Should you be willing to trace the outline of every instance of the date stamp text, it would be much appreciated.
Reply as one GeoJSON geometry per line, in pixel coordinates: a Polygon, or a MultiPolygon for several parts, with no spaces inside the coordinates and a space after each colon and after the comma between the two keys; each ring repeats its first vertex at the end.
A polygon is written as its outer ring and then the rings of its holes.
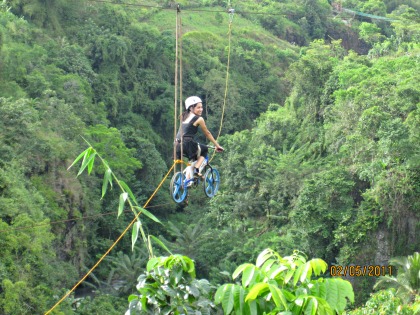
{"type": "Polygon", "coordinates": [[[359,277],[363,276],[372,277],[387,276],[392,276],[392,266],[370,265],[352,265],[348,266],[334,265],[330,265],[329,268],[330,275],[333,277],[359,277]]]}

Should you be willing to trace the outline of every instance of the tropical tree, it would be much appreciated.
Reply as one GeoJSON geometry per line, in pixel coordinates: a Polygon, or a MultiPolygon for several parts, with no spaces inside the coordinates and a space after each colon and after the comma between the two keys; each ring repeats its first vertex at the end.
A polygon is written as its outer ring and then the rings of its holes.
{"type": "Polygon", "coordinates": [[[308,261],[302,253],[296,251],[290,256],[282,257],[276,252],[270,249],[265,249],[258,257],[255,264],[246,263],[239,266],[232,275],[234,280],[242,273],[242,282],[225,284],[218,288],[215,297],[216,304],[221,304],[226,315],[233,314],[237,315],[254,314],[321,314],[341,314],[349,301],[354,302],[353,288],[349,282],[340,278],[326,278],[318,277],[327,270],[327,263],[321,259],[312,259],[308,261]],[[312,279],[313,275],[320,278],[312,279]]]}
{"type": "Polygon", "coordinates": [[[204,279],[200,280],[196,279],[194,262],[186,256],[178,255],[172,255],[168,257],[157,257],[150,259],[147,265],[147,271],[139,276],[137,286],[138,294],[130,295],[128,299],[130,303],[126,315],[143,314],[172,314],[174,315],[187,314],[197,315],[202,314],[208,314],[215,309],[214,303],[210,300],[210,296],[212,289],[208,281],[204,279]]]}
{"type": "Polygon", "coordinates": [[[415,252],[414,254],[406,257],[401,257],[393,258],[388,262],[397,268],[397,276],[388,275],[381,277],[375,285],[375,288],[380,287],[385,285],[396,288],[396,295],[402,298],[405,303],[413,302],[416,296],[420,295],[420,252],[415,252]]]}

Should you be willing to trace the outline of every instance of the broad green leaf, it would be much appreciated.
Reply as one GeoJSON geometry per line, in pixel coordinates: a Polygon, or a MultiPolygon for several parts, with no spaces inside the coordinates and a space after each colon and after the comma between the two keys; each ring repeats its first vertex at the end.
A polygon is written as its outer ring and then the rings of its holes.
{"type": "Polygon", "coordinates": [[[258,283],[252,287],[247,295],[245,299],[245,301],[251,300],[255,300],[258,296],[264,293],[269,290],[268,284],[266,283],[258,283]]]}
{"type": "Polygon", "coordinates": [[[326,298],[326,286],[323,278],[321,278],[314,282],[312,282],[313,285],[310,290],[311,290],[311,294],[315,296],[320,297],[324,299],[326,298]]]}
{"type": "Polygon", "coordinates": [[[154,236],[153,235],[149,235],[149,238],[151,238],[159,245],[170,254],[172,255],[172,253],[163,242],[154,236]]]}
{"type": "Polygon", "coordinates": [[[225,284],[221,286],[217,289],[217,290],[215,294],[215,299],[214,297],[215,303],[216,305],[221,303],[222,299],[226,289],[225,287],[233,284],[225,284]]]}
{"type": "MultiPolygon", "coordinates": [[[[318,304],[318,314],[323,315],[334,315],[336,314],[329,304],[325,300],[321,298],[317,298],[318,304]]],[[[340,312],[339,314],[341,314],[340,312]]]]}
{"type": "Polygon", "coordinates": [[[234,306],[234,296],[233,294],[235,285],[231,284],[230,286],[226,287],[226,289],[222,299],[222,305],[225,315],[229,315],[232,311],[234,306]]]}
{"type": "Polygon", "coordinates": [[[250,315],[258,315],[258,311],[257,302],[254,300],[250,301],[248,301],[247,303],[248,307],[249,305],[250,315]]]}
{"type": "Polygon", "coordinates": [[[288,268],[288,267],[284,265],[280,265],[280,266],[272,270],[271,269],[268,275],[270,279],[273,279],[277,277],[277,275],[278,275],[284,271],[289,269],[288,268]]]}
{"type": "Polygon", "coordinates": [[[244,313],[243,309],[244,303],[244,292],[243,294],[244,289],[242,287],[238,286],[234,286],[233,294],[234,296],[234,309],[236,314],[242,314],[244,313]]]}
{"type": "Polygon", "coordinates": [[[288,307],[286,299],[282,291],[278,287],[271,284],[269,284],[269,289],[271,293],[273,300],[277,307],[280,307],[285,310],[288,310],[288,307]]]}
{"type": "Polygon", "coordinates": [[[134,294],[131,294],[128,298],[128,302],[130,302],[134,300],[138,300],[139,298],[139,296],[134,294]]]}
{"type": "Polygon", "coordinates": [[[81,158],[86,156],[87,152],[91,149],[89,148],[87,149],[81,153],[80,154],[67,169],[68,170],[78,162],[81,158]]]}
{"type": "Polygon", "coordinates": [[[294,274],[293,279],[293,285],[296,286],[297,282],[298,282],[301,275],[303,271],[305,265],[302,265],[298,267],[294,274]]]}
{"type": "Polygon", "coordinates": [[[270,249],[268,248],[264,250],[258,255],[258,257],[256,261],[256,265],[257,267],[261,267],[268,258],[273,257],[273,251],[270,249]]]}
{"type": "Polygon", "coordinates": [[[253,266],[252,264],[246,263],[244,264],[243,264],[237,267],[232,276],[233,279],[236,279],[241,272],[243,272],[243,270],[249,266],[253,266]]]}
{"type": "Polygon", "coordinates": [[[287,290],[283,289],[281,289],[282,292],[284,296],[288,302],[293,302],[296,298],[296,296],[291,292],[287,290]]]}
{"type": "Polygon", "coordinates": [[[243,272],[242,279],[242,284],[244,287],[248,287],[252,282],[255,277],[255,272],[256,274],[257,267],[251,264],[252,265],[247,266],[243,272]]]}
{"type": "Polygon", "coordinates": [[[104,174],[104,176],[102,188],[102,199],[106,193],[108,185],[109,183],[112,189],[112,172],[110,168],[107,168],[104,174]]]}
{"type": "Polygon", "coordinates": [[[343,312],[345,308],[347,303],[347,299],[354,303],[354,294],[352,286],[349,281],[338,278],[325,278],[326,292],[326,300],[331,307],[337,312],[339,313],[343,312]]]}
{"type": "Polygon", "coordinates": [[[136,206],[132,207],[138,210],[148,217],[149,218],[153,220],[154,222],[162,224],[159,219],[158,219],[151,213],[143,208],[136,206]]]}
{"type": "Polygon", "coordinates": [[[149,260],[146,266],[146,270],[149,272],[157,266],[160,262],[162,258],[163,257],[156,257],[149,259],[149,260]]]}
{"type": "Polygon", "coordinates": [[[118,217],[122,214],[124,207],[125,201],[127,200],[128,194],[125,192],[124,192],[120,194],[119,202],[118,213],[118,217]]]}
{"type": "Polygon", "coordinates": [[[128,192],[129,195],[132,201],[138,206],[138,203],[134,195],[129,187],[124,181],[120,180],[119,182],[120,184],[126,192],[128,192]]]}
{"type": "MultiPolygon", "coordinates": [[[[304,310],[303,314],[306,315],[317,315],[318,306],[318,302],[315,298],[309,297],[307,297],[303,306],[303,310],[304,310]]],[[[321,315],[320,313],[319,315],[321,315]]]]}
{"type": "Polygon", "coordinates": [[[311,264],[312,263],[308,262],[303,265],[302,266],[302,272],[300,276],[300,281],[303,283],[306,279],[310,281],[312,274],[312,269],[311,264]]]}
{"type": "Polygon", "coordinates": [[[267,273],[271,270],[270,269],[276,261],[275,259],[268,259],[268,260],[264,262],[264,263],[260,268],[263,272],[267,273]]]}
{"type": "Polygon", "coordinates": [[[322,273],[325,273],[328,267],[328,265],[324,260],[317,258],[315,258],[311,260],[309,262],[315,275],[318,276],[322,273]]]}
{"type": "Polygon", "coordinates": [[[295,271],[296,270],[293,269],[289,270],[286,274],[286,275],[284,279],[284,283],[287,284],[293,276],[295,272],[295,271]]]}
{"type": "Polygon", "coordinates": [[[132,250],[134,250],[134,246],[136,242],[138,237],[138,233],[141,226],[141,222],[137,221],[133,224],[132,233],[132,250]]]}

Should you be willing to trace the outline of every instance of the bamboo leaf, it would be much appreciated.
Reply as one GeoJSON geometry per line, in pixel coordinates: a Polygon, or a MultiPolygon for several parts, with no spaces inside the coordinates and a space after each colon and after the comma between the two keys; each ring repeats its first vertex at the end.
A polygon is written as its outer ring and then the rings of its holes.
{"type": "Polygon", "coordinates": [[[172,253],[163,242],[159,239],[152,235],[149,235],[149,238],[151,238],[159,245],[171,255],[173,255],[172,253]]]}
{"type": "Polygon", "coordinates": [[[134,246],[136,242],[138,237],[138,233],[140,229],[141,225],[141,222],[138,221],[133,224],[132,233],[132,250],[134,250],[134,246]]]}
{"type": "Polygon", "coordinates": [[[81,158],[85,156],[90,148],[87,149],[80,154],[67,169],[68,170],[78,162],[81,158]]]}
{"type": "Polygon", "coordinates": [[[88,148],[86,151],[86,153],[83,158],[82,164],[77,175],[78,176],[82,173],[89,163],[92,158],[94,158],[94,155],[92,155],[93,150],[94,152],[93,148],[88,148]]]}
{"type": "Polygon", "coordinates": [[[129,187],[124,181],[120,180],[119,182],[120,184],[126,192],[128,192],[129,195],[131,199],[135,204],[136,205],[138,206],[138,203],[134,195],[129,187]]]}
{"type": "Polygon", "coordinates": [[[143,208],[136,206],[132,207],[140,211],[141,212],[149,218],[153,220],[154,222],[162,224],[158,218],[156,217],[151,213],[143,208]]]}
{"type": "Polygon", "coordinates": [[[106,193],[108,185],[109,183],[112,189],[112,172],[110,168],[107,168],[104,174],[104,176],[102,188],[102,199],[106,193]]]}
{"type": "Polygon", "coordinates": [[[94,161],[97,153],[95,152],[90,156],[89,161],[87,166],[88,168],[88,174],[90,175],[92,170],[93,170],[94,161]]]}
{"type": "Polygon", "coordinates": [[[120,194],[119,202],[118,213],[118,217],[122,214],[124,207],[125,201],[127,200],[128,196],[129,195],[125,192],[124,192],[120,194]]]}

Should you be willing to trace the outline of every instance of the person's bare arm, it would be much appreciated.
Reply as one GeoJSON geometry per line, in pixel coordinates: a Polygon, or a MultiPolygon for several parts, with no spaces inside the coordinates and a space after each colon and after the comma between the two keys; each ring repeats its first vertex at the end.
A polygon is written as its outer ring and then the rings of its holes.
{"type": "Polygon", "coordinates": [[[214,138],[210,131],[209,131],[203,118],[201,116],[194,124],[194,125],[198,126],[196,125],[200,126],[202,131],[206,137],[208,139],[214,144],[219,151],[224,149],[217,143],[217,142],[214,138]]]}

